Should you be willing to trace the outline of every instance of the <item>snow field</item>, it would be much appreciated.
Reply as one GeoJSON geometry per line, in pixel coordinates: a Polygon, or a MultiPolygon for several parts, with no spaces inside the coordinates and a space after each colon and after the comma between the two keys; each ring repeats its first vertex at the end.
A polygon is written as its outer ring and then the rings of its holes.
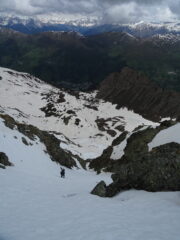
{"type": "Polygon", "coordinates": [[[164,130],[163,130],[155,136],[155,138],[148,144],[149,148],[149,150],[152,150],[152,148],[157,147],[161,145],[163,145],[171,142],[175,142],[180,144],[180,123],[177,123],[177,124],[164,130]]]}
{"type": "Polygon", "coordinates": [[[66,178],[62,180],[59,176],[59,166],[50,160],[48,155],[44,152],[45,148],[38,139],[34,142],[27,138],[25,139],[33,145],[26,146],[22,142],[23,135],[6,127],[1,119],[0,124],[0,151],[4,152],[8,155],[11,162],[14,163],[14,167],[9,167],[4,170],[0,168],[0,239],[3,240],[57,240],[61,239],[66,240],[145,240],[179,240],[180,200],[180,192],[166,193],[150,193],[143,191],[126,191],[111,199],[107,198],[105,199],[89,194],[89,193],[99,180],[105,180],[107,184],[111,182],[110,174],[103,174],[97,175],[93,172],[73,169],[73,170],[66,169],[66,178]]]}
{"type": "Polygon", "coordinates": [[[2,78],[0,81],[0,112],[10,115],[16,120],[20,122],[24,122],[35,126],[42,130],[51,131],[61,133],[61,136],[55,135],[61,139],[63,134],[65,140],[62,144],[62,147],[67,150],[72,152],[84,159],[95,158],[101,155],[104,149],[106,149],[112,142],[115,137],[110,136],[106,131],[100,131],[96,122],[97,118],[107,120],[106,130],[110,129],[116,132],[116,137],[122,133],[115,128],[120,125],[124,126],[125,130],[130,132],[140,125],[156,126],[157,124],[147,120],[135,113],[124,108],[120,109],[116,109],[116,105],[95,98],[97,92],[89,93],[80,93],[78,98],[66,92],[62,91],[35,78],[27,74],[18,72],[4,68],[0,68],[0,75],[2,78]],[[49,94],[51,95],[51,103],[53,103],[59,116],[55,116],[45,117],[45,113],[39,109],[47,105],[49,99],[44,96],[49,94]],[[64,122],[63,117],[69,117],[68,110],[73,110],[76,114],[71,117],[67,125],[64,122]],[[64,94],[65,102],[57,103],[60,93],[64,94]],[[75,123],[76,118],[80,119],[80,123],[78,127],[75,123]],[[98,111],[86,106],[88,105],[97,107],[98,111]]]}

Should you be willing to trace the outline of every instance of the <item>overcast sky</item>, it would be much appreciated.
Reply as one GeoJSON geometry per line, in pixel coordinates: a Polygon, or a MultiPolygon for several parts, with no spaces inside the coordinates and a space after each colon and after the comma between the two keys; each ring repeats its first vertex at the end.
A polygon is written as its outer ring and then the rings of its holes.
{"type": "Polygon", "coordinates": [[[80,14],[84,16],[89,16],[91,15],[99,17],[105,22],[109,23],[112,22],[119,22],[123,23],[130,22],[135,22],[143,20],[148,21],[166,21],[176,19],[180,19],[180,0],[0,0],[0,12],[8,12],[16,14],[29,15],[43,14],[54,13],[73,14],[75,15],[80,14]]]}

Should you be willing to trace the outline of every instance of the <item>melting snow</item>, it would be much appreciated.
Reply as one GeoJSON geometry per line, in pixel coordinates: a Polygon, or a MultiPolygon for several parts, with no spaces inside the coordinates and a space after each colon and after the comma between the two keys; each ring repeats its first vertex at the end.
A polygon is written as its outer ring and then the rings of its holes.
{"type": "Polygon", "coordinates": [[[172,142],[175,142],[180,144],[180,123],[179,123],[175,125],[164,130],[163,130],[155,136],[155,138],[148,144],[149,148],[149,150],[152,150],[152,148],[162,145],[172,142]]]}
{"type": "Polygon", "coordinates": [[[0,170],[0,240],[30,240],[34,239],[43,240],[57,240],[61,239],[66,240],[129,240],[179,240],[180,202],[180,192],[166,193],[151,193],[143,191],[127,191],[120,194],[116,197],[112,199],[105,199],[89,194],[89,193],[98,181],[103,180],[110,184],[110,176],[106,174],[97,175],[93,172],[81,170],[70,170],[66,169],[66,178],[62,180],[59,176],[59,166],[50,160],[48,155],[44,153],[45,147],[37,140],[30,143],[34,145],[27,146],[23,144],[21,139],[23,135],[16,131],[5,127],[2,120],[0,122],[0,150],[6,153],[15,166],[0,170]]]}
{"type": "Polygon", "coordinates": [[[105,102],[102,100],[96,99],[96,92],[90,93],[84,93],[80,92],[78,97],[47,84],[25,73],[19,73],[15,71],[3,68],[0,68],[0,75],[2,78],[0,81],[0,112],[10,115],[16,120],[20,122],[24,122],[35,126],[42,130],[51,131],[55,133],[58,138],[62,139],[64,134],[64,139],[62,146],[67,150],[77,154],[84,159],[97,157],[102,154],[103,150],[112,144],[113,139],[121,134],[121,131],[116,128],[119,126],[124,127],[125,130],[130,132],[140,125],[158,125],[145,119],[141,116],[133,112],[126,109],[116,109],[116,105],[113,105],[109,102],[105,102]],[[45,117],[45,113],[40,108],[47,106],[50,102],[56,109],[57,116],[53,116],[45,117]],[[96,122],[98,119],[102,119],[105,123],[104,130],[100,130],[96,122]],[[113,130],[116,134],[116,136],[112,136],[108,133],[108,129],[113,130]],[[59,96],[63,94],[64,96],[64,102],[58,102],[59,96]],[[75,125],[76,119],[79,119],[79,125],[75,125]],[[69,118],[68,123],[65,123],[64,118],[69,118]]]}

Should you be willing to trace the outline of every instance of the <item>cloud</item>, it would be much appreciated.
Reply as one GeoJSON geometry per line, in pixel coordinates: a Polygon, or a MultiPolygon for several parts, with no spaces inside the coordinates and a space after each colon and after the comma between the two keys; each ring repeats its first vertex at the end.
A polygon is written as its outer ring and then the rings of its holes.
{"type": "Polygon", "coordinates": [[[57,0],[48,0],[50,1],[42,0],[38,0],[40,1],[35,0],[31,0],[30,2],[31,6],[41,9],[42,12],[47,11],[52,11],[50,12],[58,11],[64,13],[93,13],[94,11],[101,10],[101,7],[98,0],[57,0]]]}
{"type": "Polygon", "coordinates": [[[170,1],[169,6],[170,6],[170,10],[174,13],[178,15],[180,19],[180,2],[178,1],[170,1]]]}
{"type": "Polygon", "coordinates": [[[180,18],[180,4],[179,0],[1,0],[0,7],[0,12],[12,12],[16,14],[31,15],[51,13],[55,12],[61,14],[79,14],[84,16],[88,15],[92,15],[101,18],[103,22],[133,22],[142,20],[153,21],[164,21],[169,20],[175,18],[180,18]]]}
{"type": "Polygon", "coordinates": [[[133,22],[137,21],[144,16],[144,12],[138,7],[136,3],[132,2],[128,3],[124,3],[120,5],[110,6],[112,7],[107,8],[105,12],[104,11],[103,21],[111,23],[112,22],[120,22],[122,23],[131,22],[129,21],[133,22]]]}
{"type": "Polygon", "coordinates": [[[150,22],[159,21],[166,21],[173,20],[176,18],[178,18],[178,14],[180,14],[180,11],[173,11],[172,6],[171,8],[169,4],[167,4],[168,2],[160,0],[155,1],[153,0],[148,1],[148,2],[144,0],[136,0],[132,1],[124,1],[124,3],[113,5],[106,9],[104,19],[104,21],[111,22],[120,22],[124,23],[129,22],[136,22],[144,20],[145,21],[152,21],[150,22]]]}

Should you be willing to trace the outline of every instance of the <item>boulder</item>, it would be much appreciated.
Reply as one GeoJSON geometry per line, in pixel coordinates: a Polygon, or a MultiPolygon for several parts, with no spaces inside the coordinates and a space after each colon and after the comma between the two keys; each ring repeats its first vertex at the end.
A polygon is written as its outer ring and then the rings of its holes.
{"type": "Polygon", "coordinates": [[[27,138],[22,137],[22,141],[27,147],[29,145],[26,139],[27,138]]]}
{"type": "Polygon", "coordinates": [[[91,194],[96,195],[102,197],[106,197],[106,183],[104,181],[100,181],[91,192],[91,194]]]}
{"type": "Polygon", "coordinates": [[[2,152],[0,152],[0,159],[1,169],[3,165],[4,166],[12,166],[13,165],[9,160],[6,154],[2,152]]]}

